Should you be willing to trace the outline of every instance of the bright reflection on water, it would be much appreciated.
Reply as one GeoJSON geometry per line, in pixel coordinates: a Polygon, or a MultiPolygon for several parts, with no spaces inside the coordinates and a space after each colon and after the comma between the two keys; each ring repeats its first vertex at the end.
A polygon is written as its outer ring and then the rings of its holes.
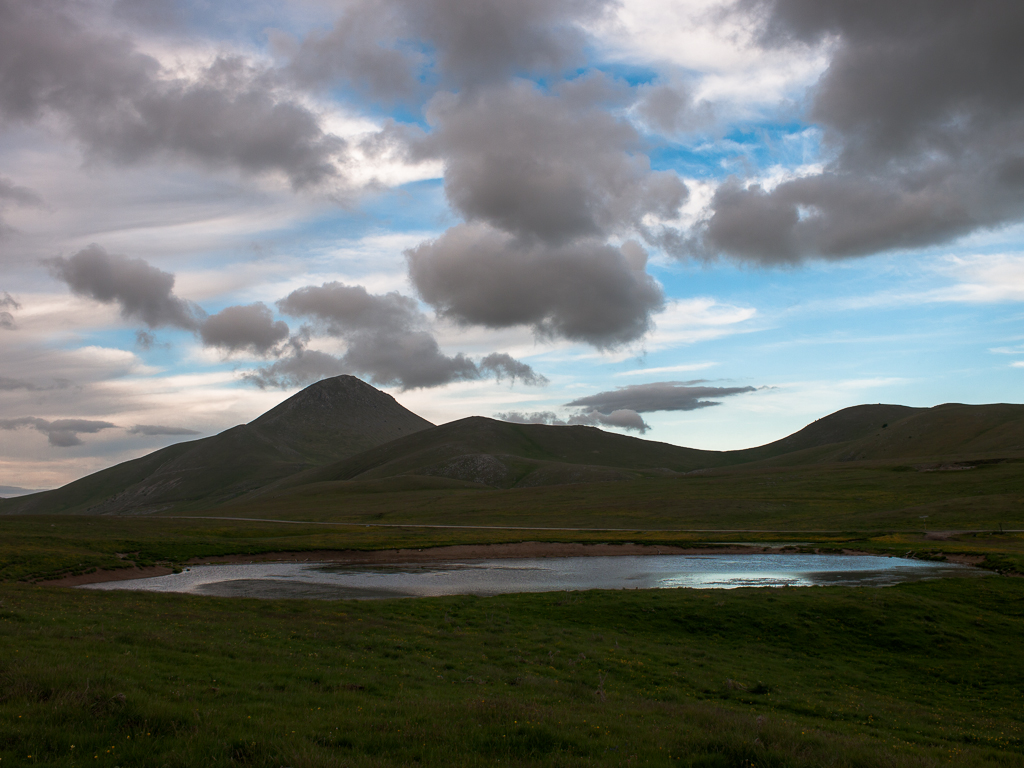
{"type": "Polygon", "coordinates": [[[159,591],[235,597],[339,599],[364,599],[472,594],[482,596],[511,593],[597,589],[720,588],[837,585],[856,586],[887,586],[902,582],[950,576],[978,575],[978,571],[959,565],[870,556],[752,554],[730,555],[614,556],[457,561],[398,565],[342,565],[326,563],[271,563],[194,566],[178,574],[136,580],[90,584],[84,588],[159,591]]]}

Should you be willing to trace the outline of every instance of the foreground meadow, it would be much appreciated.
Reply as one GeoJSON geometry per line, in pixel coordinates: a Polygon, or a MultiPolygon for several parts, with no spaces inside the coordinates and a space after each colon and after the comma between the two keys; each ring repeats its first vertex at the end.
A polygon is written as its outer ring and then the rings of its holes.
{"type": "Polygon", "coordinates": [[[1019,650],[1024,631],[1024,579],[994,575],[873,589],[838,588],[587,592],[358,602],[267,601],[0,585],[0,766],[359,766],[388,765],[973,766],[1024,766],[1024,667],[1019,650]]]}

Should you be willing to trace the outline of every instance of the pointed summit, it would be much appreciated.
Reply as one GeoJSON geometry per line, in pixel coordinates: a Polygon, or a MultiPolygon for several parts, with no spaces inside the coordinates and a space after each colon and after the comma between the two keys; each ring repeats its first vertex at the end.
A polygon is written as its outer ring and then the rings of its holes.
{"type": "Polygon", "coordinates": [[[3,511],[10,514],[67,512],[101,514],[150,513],[176,508],[181,509],[209,507],[238,497],[291,474],[346,458],[381,444],[434,426],[396,402],[391,396],[354,377],[345,375],[314,383],[248,424],[236,426],[212,437],[175,444],[138,459],[122,463],[59,488],[6,502],[3,511]]]}

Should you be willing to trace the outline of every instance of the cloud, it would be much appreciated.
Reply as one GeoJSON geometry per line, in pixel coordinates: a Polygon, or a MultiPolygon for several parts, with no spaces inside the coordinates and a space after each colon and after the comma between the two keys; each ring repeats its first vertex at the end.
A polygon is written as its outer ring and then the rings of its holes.
{"type": "Polygon", "coordinates": [[[254,304],[231,306],[205,319],[199,327],[199,333],[204,345],[222,348],[231,351],[240,351],[245,350],[262,355],[270,353],[273,348],[288,337],[289,329],[286,323],[274,320],[270,308],[260,301],[254,304]]]}
{"type": "Polygon", "coordinates": [[[602,392],[572,401],[565,407],[589,407],[607,415],[622,408],[641,413],[660,411],[689,411],[721,404],[707,398],[719,398],[756,391],[755,387],[720,387],[698,386],[699,382],[682,382],[668,381],[619,387],[612,391],[602,392]]]}
{"type": "Polygon", "coordinates": [[[606,349],[640,339],[651,327],[650,315],[664,307],[661,288],[646,272],[646,253],[636,241],[614,246],[608,239],[635,235],[651,240],[661,236],[652,222],[675,218],[689,191],[675,173],[652,170],[638,134],[629,122],[610,114],[601,98],[618,98],[615,85],[602,75],[561,84],[559,92],[545,93],[530,84],[517,82],[460,95],[438,93],[426,112],[433,131],[411,145],[412,157],[443,159],[446,197],[466,222],[406,252],[410,276],[421,297],[443,315],[458,322],[495,328],[526,325],[543,337],[561,337],[606,349]]]}
{"type": "Polygon", "coordinates": [[[6,120],[36,123],[54,116],[90,155],[128,164],[157,156],[185,159],[205,166],[230,166],[249,173],[277,172],[285,176],[296,189],[339,175],[338,157],[345,151],[345,141],[324,131],[317,116],[295,96],[282,89],[274,73],[236,56],[222,56],[190,77],[176,76],[152,57],[140,52],[128,38],[85,26],[61,3],[24,3],[17,0],[0,0],[0,113],[6,120]]]}
{"type": "Polygon", "coordinates": [[[500,420],[512,423],[529,424],[543,424],[550,425],[565,426],[566,422],[553,412],[549,411],[527,413],[515,411],[496,413],[494,417],[500,420]]]}
{"type": "Polygon", "coordinates": [[[528,385],[543,386],[550,382],[547,378],[533,370],[531,366],[516,360],[506,353],[493,353],[486,356],[480,361],[479,366],[481,373],[492,373],[498,381],[508,378],[512,384],[517,380],[528,385]]]}
{"type": "Polygon", "coordinates": [[[721,404],[708,398],[720,398],[755,391],[755,387],[718,387],[700,386],[701,381],[676,382],[672,381],[627,386],[577,399],[564,407],[580,409],[564,418],[550,411],[526,413],[515,411],[495,414],[496,418],[514,423],[603,426],[619,428],[644,434],[652,428],[643,419],[641,413],[660,411],[690,411],[721,404]]]}
{"type": "Polygon", "coordinates": [[[485,358],[480,367],[462,353],[451,356],[444,354],[429,329],[427,319],[413,299],[394,292],[382,295],[370,294],[364,287],[332,282],[317,286],[307,286],[296,290],[276,304],[285,315],[308,318],[312,323],[311,329],[344,340],[347,352],[339,359],[320,353],[310,356],[302,340],[293,339],[291,359],[279,361],[250,379],[255,382],[292,381],[334,370],[368,376],[373,383],[380,385],[399,385],[404,389],[438,386],[456,381],[478,379],[485,372],[500,378],[507,377],[533,386],[548,382],[529,366],[503,354],[495,353],[485,358]]]}
{"type": "Polygon", "coordinates": [[[307,349],[297,343],[292,346],[291,353],[272,364],[242,374],[242,380],[255,385],[262,389],[275,388],[286,389],[306,386],[322,379],[350,372],[341,360],[324,352],[307,349]]]}
{"type": "Polygon", "coordinates": [[[72,385],[71,381],[61,378],[53,378],[53,385],[43,386],[24,380],[5,377],[0,377],[0,391],[14,391],[18,390],[33,391],[38,391],[61,390],[66,389],[72,385]]]}
{"type": "Polygon", "coordinates": [[[512,423],[531,424],[544,424],[558,426],[572,426],[576,425],[591,426],[609,426],[645,434],[650,428],[636,411],[628,409],[620,409],[607,414],[603,414],[596,410],[578,412],[564,419],[549,411],[526,413],[514,411],[495,414],[495,418],[512,423]]]}
{"type": "Polygon", "coordinates": [[[83,444],[77,434],[82,433],[92,434],[108,428],[117,428],[114,424],[108,422],[82,419],[63,419],[51,421],[35,417],[23,417],[12,419],[0,419],[0,429],[11,430],[23,427],[31,427],[46,435],[50,444],[59,447],[70,447],[83,444]]]}
{"type": "Polygon", "coordinates": [[[582,26],[599,18],[613,4],[607,0],[522,0],[512,3],[501,0],[480,0],[469,10],[458,0],[366,0],[350,3],[330,31],[311,34],[298,45],[278,36],[280,45],[293,48],[288,71],[299,83],[332,86],[343,84],[376,102],[392,102],[412,99],[428,81],[446,88],[473,88],[501,81],[516,74],[556,75],[584,63],[584,48],[588,38],[582,26]]]}
{"type": "Polygon", "coordinates": [[[561,337],[602,347],[611,347],[637,340],[651,328],[651,315],[665,305],[661,287],[644,270],[646,255],[636,243],[617,248],[592,239],[554,247],[540,242],[526,243],[486,225],[466,224],[451,228],[439,238],[406,251],[410,276],[420,295],[442,315],[464,324],[477,324],[493,328],[527,325],[541,337],[561,337]]]}
{"type": "Polygon", "coordinates": [[[39,386],[31,382],[5,377],[0,377],[0,391],[11,391],[20,390],[35,391],[41,388],[39,386]]]}
{"type": "Polygon", "coordinates": [[[173,292],[175,276],[162,271],[141,259],[110,253],[93,243],[69,258],[60,257],[44,260],[53,276],[67,283],[72,292],[108,304],[117,304],[124,319],[139,320],[151,328],[170,326],[190,330],[198,329],[202,311],[195,305],[179,298],[173,292]]]}
{"type": "Polygon", "coordinates": [[[556,245],[581,237],[599,237],[636,230],[646,214],[673,219],[688,195],[687,188],[674,172],[653,171],[641,148],[640,137],[631,124],[592,104],[578,104],[522,82],[470,96],[439,94],[430,105],[426,114],[434,129],[416,148],[418,152],[445,159],[445,191],[450,203],[469,221],[481,221],[521,238],[537,238],[556,245]]]}
{"type": "Polygon", "coordinates": [[[153,436],[165,435],[169,436],[190,435],[197,435],[202,433],[194,430],[178,427],[158,425],[134,425],[126,431],[130,434],[153,436]]]}
{"type": "Polygon", "coordinates": [[[972,231],[1024,219],[1024,85],[1016,74],[1024,65],[1024,51],[1013,31],[1024,25],[1024,6],[1008,0],[985,0],[975,3],[917,0],[901,3],[848,3],[841,0],[749,0],[739,5],[761,22],[761,44],[767,48],[811,46],[829,42],[833,50],[829,66],[813,90],[809,118],[825,128],[825,140],[834,157],[822,171],[786,181],[770,189],[734,179],[722,185],[712,201],[704,221],[678,253],[719,254],[768,263],[794,262],[809,257],[840,258],[945,242],[972,231]]]}
{"type": "MultiPolygon", "coordinates": [[[[17,185],[9,179],[0,175],[0,214],[9,203],[21,207],[45,207],[42,199],[33,191],[29,188],[17,185]]],[[[9,232],[10,229],[0,217],[0,237],[9,232]]]]}
{"type": "MultiPolygon", "coordinates": [[[[9,330],[16,330],[17,326],[13,314],[3,309],[0,313],[0,329],[9,330]]],[[[5,291],[0,298],[0,308],[7,307],[14,309],[21,309],[21,304],[14,299],[10,294],[5,291]]]]}

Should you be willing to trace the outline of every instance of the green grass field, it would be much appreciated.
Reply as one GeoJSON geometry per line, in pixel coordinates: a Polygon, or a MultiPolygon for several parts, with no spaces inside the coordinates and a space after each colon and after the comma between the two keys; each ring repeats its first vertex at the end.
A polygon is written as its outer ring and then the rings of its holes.
{"type": "Polygon", "coordinates": [[[1019,649],[1024,630],[1024,579],[993,576],[872,589],[674,590],[569,593],[359,602],[264,601],[71,590],[7,584],[0,587],[0,765],[96,766],[649,765],[712,766],[1024,766],[1024,672],[1019,649]]]}
{"type": "Polygon", "coordinates": [[[271,601],[64,589],[24,583],[97,569],[183,562],[221,555],[525,541],[598,541],[711,546],[723,542],[772,542],[831,551],[845,549],[933,558],[959,553],[983,557],[986,569],[1011,574],[1023,572],[1024,474],[1012,461],[948,473],[853,461],[842,465],[722,473],[630,482],[506,490],[382,490],[371,485],[310,487],[298,494],[212,509],[208,518],[34,515],[0,517],[0,765],[82,766],[667,765],[743,768],[758,766],[1024,766],[1024,578],[1012,575],[911,584],[886,589],[844,588],[620,591],[356,602],[271,601]],[[414,527],[415,525],[528,526],[531,530],[414,527]],[[962,531],[939,540],[925,531],[962,531]]]}

